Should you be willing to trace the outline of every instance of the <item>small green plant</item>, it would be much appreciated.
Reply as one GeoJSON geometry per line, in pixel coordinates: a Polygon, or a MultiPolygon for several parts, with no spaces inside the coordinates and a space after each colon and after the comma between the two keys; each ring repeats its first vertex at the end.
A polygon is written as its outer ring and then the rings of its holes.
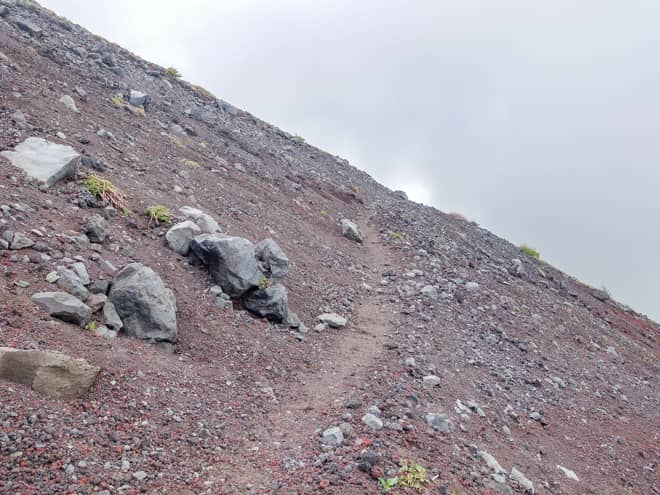
{"type": "Polygon", "coordinates": [[[123,107],[124,105],[124,101],[122,96],[120,95],[116,95],[112,97],[111,96],[111,101],[115,106],[119,107],[123,107]]]}
{"type": "Polygon", "coordinates": [[[293,141],[295,141],[299,143],[305,143],[305,139],[302,136],[296,135],[295,134],[292,138],[293,141]]]}
{"type": "Polygon", "coordinates": [[[145,210],[145,214],[149,217],[149,227],[154,223],[155,225],[164,224],[170,224],[172,221],[172,215],[170,211],[166,206],[162,205],[154,205],[149,207],[145,210]]]}
{"type": "Polygon", "coordinates": [[[88,331],[94,331],[96,328],[96,322],[94,321],[90,321],[85,325],[84,329],[88,331]]]}
{"type": "Polygon", "coordinates": [[[259,289],[263,289],[262,290],[272,286],[272,279],[268,277],[264,277],[260,280],[259,285],[259,289]]]}
{"type": "Polygon", "coordinates": [[[417,463],[405,461],[399,471],[398,476],[391,478],[378,478],[378,481],[383,491],[388,492],[393,488],[397,486],[407,488],[412,488],[416,490],[421,490],[424,484],[428,483],[428,480],[426,476],[426,469],[421,465],[417,463]]]}
{"type": "Polygon", "coordinates": [[[536,259],[540,259],[540,253],[536,250],[535,249],[524,244],[520,246],[519,247],[520,251],[536,259]]]}
{"type": "Polygon", "coordinates": [[[424,484],[428,482],[426,475],[426,469],[421,465],[417,463],[410,463],[404,462],[404,464],[399,471],[398,482],[400,486],[413,488],[418,490],[422,489],[424,484]]]}
{"type": "Polygon", "coordinates": [[[382,477],[377,479],[383,491],[388,492],[397,485],[398,481],[398,477],[390,478],[382,478],[382,477]]]}
{"type": "Polygon", "coordinates": [[[166,75],[170,77],[176,78],[180,78],[181,76],[181,74],[178,69],[177,69],[173,67],[168,67],[165,71],[166,75]]]}
{"type": "Polygon", "coordinates": [[[197,162],[193,160],[186,158],[180,158],[180,162],[184,165],[188,166],[192,168],[199,168],[200,166],[201,165],[197,162]]]}
{"type": "Polygon", "coordinates": [[[324,209],[320,211],[320,215],[323,217],[328,217],[329,215],[329,211],[324,209]]]}
{"type": "Polygon", "coordinates": [[[128,209],[126,205],[126,197],[111,181],[95,174],[91,174],[87,178],[84,184],[89,193],[116,208],[123,211],[128,209]]]}
{"type": "Polygon", "coordinates": [[[394,231],[389,231],[388,234],[392,240],[401,240],[403,235],[398,232],[394,231]]]}

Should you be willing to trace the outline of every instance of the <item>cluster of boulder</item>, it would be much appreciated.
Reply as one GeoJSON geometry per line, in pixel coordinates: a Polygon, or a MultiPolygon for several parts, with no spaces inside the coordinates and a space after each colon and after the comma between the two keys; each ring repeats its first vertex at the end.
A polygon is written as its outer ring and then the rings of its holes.
{"type": "Polygon", "coordinates": [[[117,273],[111,282],[104,280],[91,281],[83,263],[79,262],[68,268],[62,266],[47,276],[47,281],[57,284],[64,291],[35,293],[31,300],[53,317],[93,330],[97,334],[108,338],[115,337],[120,330],[129,336],[155,343],[171,344],[177,339],[176,300],[171,290],[165,287],[160,277],[150,268],[139,263],[130,263],[117,273]],[[95,312],[101,313],[102,325],[90,324],[95,312]]]}
{"type": "Polygon", "coordinates": [[[211,290],[216,296],[225,301],[230,299],[242,301],[246,309],[256,315],[274,322],[286,324],[295,328],[301,326],[298,317],[289,310],[287,290],[282,281],[288,275],[289,259],[275,241],[269,238],[261,241],[255,245],[247,239],[221,233],[218,224],[208,215],[194,208],[184,207],[179,210],[187,219],[171,227],[165,236],[167,245],[178,254],[189,256],[206,267],[209,273],[217,285],[211,290]]]}

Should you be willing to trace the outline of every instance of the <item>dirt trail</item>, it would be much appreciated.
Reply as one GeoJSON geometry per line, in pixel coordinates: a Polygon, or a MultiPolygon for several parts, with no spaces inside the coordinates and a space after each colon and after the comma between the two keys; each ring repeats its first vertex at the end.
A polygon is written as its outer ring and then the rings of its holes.
{"type": "Polygon", "coordinates": [[[390,255],[380,239],[378,233],[366,219],[359,222],[366,237],[364,244],[370,260],[370,284],[373,290],[361,300],[353,314],[349,327],[341,330],[327,330],[335,333],[335,347],[321,358],[320,369],[300,373],[284,391],[280,390],[272,411],[256,425],[252,432],[255,439],[246,458],[251,460],[242,465],[240,471],[232,473],[235,480],[241,479],[245,491],[245,482],[249,479],[249,493],[269,493],[277,479],[268,475],[268,466],[260,465],[263,461],[270,466],[288,456],[294,458],[318,429],[327,427],[329,411],[342,408],[345,400],[351,397],[365,380],[368,367],[384,349],[392,314],[386,295],[376,293],[383,272],[390,268],[390,255]]]}

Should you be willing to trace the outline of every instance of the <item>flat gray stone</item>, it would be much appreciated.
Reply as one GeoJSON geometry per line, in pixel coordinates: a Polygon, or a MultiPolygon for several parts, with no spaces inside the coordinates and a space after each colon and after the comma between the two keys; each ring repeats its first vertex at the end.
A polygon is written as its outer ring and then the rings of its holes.
{"type": "Polygon", "coordinates": [[[201,234],[202,232],[200,228],[194,221],[187,220],[171,227],[167,232],[165,236],[168,247],[180,255],[186,256],[190,249],[190,243],[194,237],[201,234]]]}
{"type": "Polygon", "coordinates": [[[90,321],[92,314],[92,310],[88,306],[72,295],[64,292],[43,292],[34,294],[31,298],[33,302],[46,311],[49,315],[67,322],[73,323],[83,327],[90,321]]]}
{"type": "Polygon", "coordinates": [[[14,151],[1,151],[0,155],[6,158],[16,167],[24,171],[27,175],[40,181],[50,186],[63,179],[76,176],[78,169],[79,154],[72,147],[53,143],[42,138],[30,137],[15,147],[14,151]]]}
{"type": "Polygon", "coordinates": [[[345,327],[347,323],[347,319],[335,313],[325,313],[318,316],[317,319],[322,323],[326,324],[330,327],[335,328],[341,328],[345,327]]]}

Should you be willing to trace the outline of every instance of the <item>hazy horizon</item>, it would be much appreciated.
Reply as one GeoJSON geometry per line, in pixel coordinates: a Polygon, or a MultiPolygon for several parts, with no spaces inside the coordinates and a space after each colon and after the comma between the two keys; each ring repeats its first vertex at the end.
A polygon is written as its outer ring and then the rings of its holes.
{"type": "Polygon", "coordinates": [[[656,145],[660,119],[660,68],[651,61],[660,48],[660,2],[585,1],[578,4],[563,0],[544,5],[512,0],[436,1],[322,2],[249,0],[220,2],[197,0],[185,5],[171,1],[78,2],[71,0],[47,0],[40,3],[61,15],[157,64],[179,68],[184,78],[268,122],[305,138],[309,143],[345,158],[390,188],[405,190],[411,199],[450,212],[457,212],[516,244],[527,244],[539,250],[543,259],[594,287],[606,286],[615,298],[660,322],[660,263],[646,253],[660,242],[657,219],[660,215],[660,146],[656,145]]]}

